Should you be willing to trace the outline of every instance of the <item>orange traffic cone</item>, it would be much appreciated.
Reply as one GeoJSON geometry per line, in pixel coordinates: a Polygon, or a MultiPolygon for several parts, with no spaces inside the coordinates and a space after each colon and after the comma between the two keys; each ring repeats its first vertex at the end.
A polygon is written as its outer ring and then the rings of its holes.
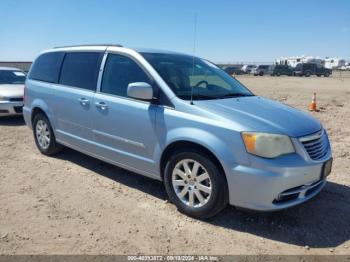
{"type": "Polygon", "coordinates": [[[316,97],[316,93],[314,93],[312,99],[312,101],[309,105],[309,111],[317,111],[316,97]]]}

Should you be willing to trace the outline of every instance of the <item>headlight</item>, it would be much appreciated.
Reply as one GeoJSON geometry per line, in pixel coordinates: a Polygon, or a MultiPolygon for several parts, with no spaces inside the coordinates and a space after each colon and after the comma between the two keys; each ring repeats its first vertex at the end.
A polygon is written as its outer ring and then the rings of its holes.
{"type": "Polygon", "coordinates": [[[284,154],[294,153],[295,151],[294,147],[291,140],[288,136],[284,135],[264,133],[250,132],[242,132],[242,136],[247,152],[259,156],[267,158],[274,158],[284,154]]]}

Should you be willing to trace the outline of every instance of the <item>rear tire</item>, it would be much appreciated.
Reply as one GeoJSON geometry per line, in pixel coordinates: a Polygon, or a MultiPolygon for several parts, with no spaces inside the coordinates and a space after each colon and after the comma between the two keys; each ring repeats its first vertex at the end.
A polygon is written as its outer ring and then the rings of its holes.
{"type": "Polygon", "coordinates": [[[324,77],[329,77],[330,73],[329,72],[325,72],[324,75],[324,77]]]}
{"type": "Polygon", "coordinates": [[[33,129],[34,139],[37,147],[42,154],[47,155],[52,155],[57,153],[63,149],[63,146],[57,143],[50,123],[48,119],[45,114],[41,113],[39,113],[34,116],[33,125],[33,129]]]}
{"type": "Polygon", "coordinates": [[[311,72],[310,71],[306,71],[304,75],[306,76],[304,77],[310,77],[311,76],[311,72]]]}
{"type": "Polygon", "coordinates": [[[279,76],[277,77],[281,76],[281,73],[280,72],[276,72],[276,76],[279,76]]]}
{"type": "Polygon", "coordinates": [[[189,216],[200,219],[203,219],[211,217],[215,215],[228,205],[228,191],[226,179],[220,168],[212,161],[210,157],[196,150],[189,148],[174,152],[167,162],[164,173],[164,183],[170,201],[176,205],[179,211],[189,216]]]}

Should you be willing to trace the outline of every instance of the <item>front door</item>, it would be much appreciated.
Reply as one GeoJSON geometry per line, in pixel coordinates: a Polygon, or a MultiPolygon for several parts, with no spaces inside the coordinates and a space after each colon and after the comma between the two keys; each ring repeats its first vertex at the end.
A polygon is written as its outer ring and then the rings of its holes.
{"type": "Polygon", "coordinates": [[[159,107],[148,102],[132,99],[127,97],[127,85],[134,82],[146,82],[152,84],[150,78],[134,60],[126,56],[117,54],[109,54],[107,58],[101,82],[100,91],[95,94],[93,106],[93,131],[94,137],[97,147],[97,154],[110,161],[126,168],[137,171],[152,177],[157,173],[157,169],[154,159],[154,153],[157,142],[156,133],[156,113],[159,107]]]}

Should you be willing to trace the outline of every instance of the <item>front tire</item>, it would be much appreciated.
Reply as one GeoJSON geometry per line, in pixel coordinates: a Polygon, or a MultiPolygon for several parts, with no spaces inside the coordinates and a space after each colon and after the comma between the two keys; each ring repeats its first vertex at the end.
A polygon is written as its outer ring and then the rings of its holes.
{"type": "Polygon", "coordinates": [[[166,165],[164,176],[165,187],[170,201],[176,205],[179,211],[189,216],[196,218],[203,219],[211,217],[215,215],[228,205],[228,191],[225,176],[209,156],[193,149],[185,149],[187,150],[177,151],[171,156],[166,165]]]}
{"type": "Polygon", "coordinates": [[[62,150],[63,147],[59,144],[57,143],[50,123],[47,117],[42,113],[39,113],[34,116],[33,125],[33,129],[34,139],[37,147],[42,154],[47,155],[52,155],[57,153],[62,150]]]}

